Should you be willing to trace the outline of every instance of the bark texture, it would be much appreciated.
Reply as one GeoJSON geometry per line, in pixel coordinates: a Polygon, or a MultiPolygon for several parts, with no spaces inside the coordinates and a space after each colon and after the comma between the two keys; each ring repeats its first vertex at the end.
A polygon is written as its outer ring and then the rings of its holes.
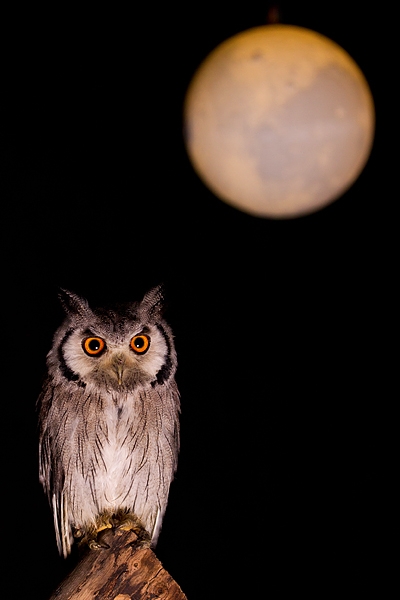
{"type": "Polygon", "coordinates": [[[88,551],[73,571],[54,592],[49,600],[188,600],[178,585],[164,568],[153,552],[147,548],[135,548],[136,536],[132,531],[116,531],[108,530],[101,539],[111,547],[105,549],[88,551]]]}

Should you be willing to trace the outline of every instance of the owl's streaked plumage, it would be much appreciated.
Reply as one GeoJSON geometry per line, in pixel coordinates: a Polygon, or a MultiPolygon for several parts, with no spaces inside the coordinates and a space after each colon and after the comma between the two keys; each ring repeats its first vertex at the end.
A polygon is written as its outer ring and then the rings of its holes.
{"type": "Polygon", "coordinates": [[[144,528],[152,545],[156,543],[166,507],[170,485],[176,469],[179,446],[179,395],[174,377],[177,363],[171,329],[162,318],[162,290],[158,287],[149,291],[141,302],[136,302],[117,310],[92,310],[86,300],[64,289],[60,295],[67,317],[56,333],[47,360],[48,375],[38,401],[40,434],[39,446],[40,480],[52,505],[58,550],[65,557],[69,554],[74,535],[94,540],[98,531],[119,521],[137,522],[144,528]]]}

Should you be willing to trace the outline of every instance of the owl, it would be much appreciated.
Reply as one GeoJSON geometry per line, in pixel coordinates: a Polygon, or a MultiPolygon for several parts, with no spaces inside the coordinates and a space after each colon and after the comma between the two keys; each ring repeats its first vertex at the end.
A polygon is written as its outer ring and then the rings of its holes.
{"type": "Polygon", "coordinates": [[[66,314],[65,320],[55,334],[52,347],[47,356],[47,376],[38,400],[39,422],[39,476],[52,508],[58,551],[66,558],[75,538],[95,549],[104,547],[100,532],[108,528],[133,529],[143,545],[155,547],[166,508],[170,485],[176,471],[179,446],[179,424],[180,400],[175,378],[177,359],[171,329],[162,317],[163,307],[162,291],[160,285],[146,293],[143,300],[113,309],[91,309],[85,299],[61,289],[60,299],[66,314]]]}

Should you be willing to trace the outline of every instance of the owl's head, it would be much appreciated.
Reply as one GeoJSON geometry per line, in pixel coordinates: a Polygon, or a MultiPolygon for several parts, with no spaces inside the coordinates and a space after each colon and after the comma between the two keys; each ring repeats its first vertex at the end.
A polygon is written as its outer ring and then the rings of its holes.
{"type": "Polygon", "coordinates": [[[55,335],[53,347],[48,355],[48,366],[50,374],[68,380],[82,386],[95,385],[96,389],[102,388],[112,391],[131,391],[138,387],[162,385],[174,376],[176,368],[176,356],[171,329],[162,318],[162,292],[160,286],[149,291],[140,302],[135,302],[116,309],[91,309],[86,300],[67,290],[61,290],[60,299],[66,313],[66,319],[55,335]]]}

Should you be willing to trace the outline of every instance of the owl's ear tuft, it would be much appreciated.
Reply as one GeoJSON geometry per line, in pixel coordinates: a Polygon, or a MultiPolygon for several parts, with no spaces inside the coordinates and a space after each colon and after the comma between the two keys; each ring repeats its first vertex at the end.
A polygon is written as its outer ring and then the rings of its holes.
{"type": "Polygon", "coordinates": [[[89,309],[87,301],[76,294],[65,289],[60,288],[58,295],[61,303],[64,309],[67,314],[74,314],[83,316],[89,309]]]}
{"type": "Polygon", "coordinates": [[[140,305],[140,309],[147,315],[150,320],[155,319],[162,316],[165,307],[164,290],[164,285],[158,285],[147,292],[144,297],[140,305]]]}

